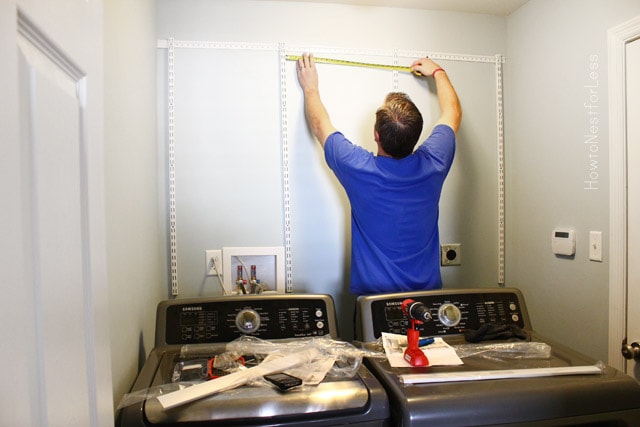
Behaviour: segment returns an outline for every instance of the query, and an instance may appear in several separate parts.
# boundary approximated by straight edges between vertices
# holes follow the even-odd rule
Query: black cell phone
[[[265,379],[270,382],[277,386],[281,390],[287,390],[294,387],[298,386],[302,384],[302,380],[294,376],[284,373],[277,373],[273,374],[269,374],[264,376]]]

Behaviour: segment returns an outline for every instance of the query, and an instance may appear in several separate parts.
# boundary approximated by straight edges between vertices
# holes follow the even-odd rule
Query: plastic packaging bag
[[[203,381],[216,378],[244,368],[245,364],[245,359],[240,354],[229,352],[207,358],[191,359],[184,359],[175,364],[172,376],[172,382],[180,382]]]
[[[170,383],[145,389],[130,392],[124,395],[116,408],[116,411],[128,406],[169,393],[189,387],[195,384],[194,382],[184,382],[180,383]]]
[[[548,344],[540,342],[505,342],[501,343],[467,344],[453,346],[459,357],[463,359],[467,357],[475,356],[479,356],[492,359],[549,359],[551,356],[551,348]]]
[[[328,336],[277,341],[269,341],[250,336],[243,336],[227,344],[226,350],[241,354],[276,355],[281,355],[309,346],[318,350],[323,357],[310,363],[309,366],[300,366],[295,369],[299,372],[316,370],[313,365],[332,362],[326,376],[334,378],[351,378],[356,374],[361,365],[363,357],[373,356],[374,352],[363,349],[359,349],[347,342],[335,340]]]
[[[363,357],[387,357],[381,352],[356,347],[348,342],[334,340],[330,336],[273,341],[264,340],[251,336],[243,336],[226,344],[221,343],[186,345],[181,348],[180,355],[172,374],[172,383],[133,392],[125,395],[119,403],[118,408],[128,406],[150,398],[157,397],[203,383],[214,377],[210,374],[212,369],[218,369],[227,373],[237,375],[244,370],[259,366],[263,363],[277,363],[278,358],[286,358],[293,353],[308,350],[314,357],[287,368],[284,372],[302,379],[305,385],[316,385],[326,377],[337,378],[351,378],[356,374],[361,365]],[[273,386],[259,375],[243,377],[243,383],[255,386]]]

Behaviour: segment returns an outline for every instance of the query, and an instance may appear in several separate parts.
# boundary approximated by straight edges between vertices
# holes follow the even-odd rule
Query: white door
[[[3,293],[0,308],[3,349],[0,358],[3,374],[0,401],[2,426],[113,426],[113,413],[108,336],[108,313],[105,270],[104,235],[104,193],[102,186],[102,7],[99,2],[25,0],[0,2],[0,52],[3,70],[0,75],[3,142],[0,221]]]
[[[628,275],[627,328],[627,344],[637,343],[638,347],[637,351],[640,357],[640,222],[640,85],[640,39],[626,44],[626,58],[627,140],[627,171],[628,187],[627,191],[628,211],[628,251],[627,255]],[[640,359],[629,359],[627,363],[626,372],[640,381]]]

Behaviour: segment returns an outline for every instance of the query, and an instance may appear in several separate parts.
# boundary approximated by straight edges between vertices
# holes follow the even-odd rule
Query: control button
[[[517,314],[513,314],[512,316],[512,320],[515,322],[518,322],[519,320],[519,316]]]
[[[321,309],[317,309],[315,312],[315,316],[318,317],[318,318],[323,316],[323,311]]]
[[[239,330],[243,333],[251,333],[255,332],[259,329],[260,325],[260,316],[255,310],[247,308],[240,311],[236,316],[236,325]]]
[[[447,303],[441,306],[438,311],[438,318],[442,324],[448,327],[452,327],[458,325],[462,319],[462,315],[459,308],[453,304]]]
[[[515,303],[511,303],[510,302],[509,307],[511,311],[515,311],[517,308],[516,304]]]
[[[320,321],[316,322],[316,327],[319,329],[323,329],[324,327],[324,323],[323,321]]]

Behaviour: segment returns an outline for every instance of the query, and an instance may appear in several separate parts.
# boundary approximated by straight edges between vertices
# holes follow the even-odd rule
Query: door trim
[[[609,162],[610,177],[609,234],[609,327],[608,364],[625,372],[626,364],[620,352],[622,341],[626,334],[627,294],[627,202],[626,187],[627,183],[626,146],[626,111],[625,48],[627,43],[640,37],[640,15],[608,30],[609,136],[610,147]]]

